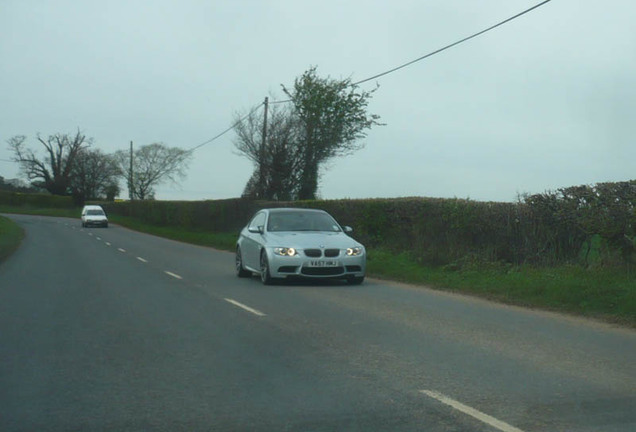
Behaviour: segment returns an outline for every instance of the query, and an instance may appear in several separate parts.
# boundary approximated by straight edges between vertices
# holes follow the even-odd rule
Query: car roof
[[[270,213],[291,212],[315,212],[326,213],[325,211],[320,209],[300,208],[270,208],[266,209],[262,209],[267,211]]]
[[[85,204],[84,209],[101,209],[103,208],[99,205],[86,205]]]

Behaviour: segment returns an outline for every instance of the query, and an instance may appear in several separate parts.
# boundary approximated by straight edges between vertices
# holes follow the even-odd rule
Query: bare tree
[[[76,201],[82,203],[86,200],[93,200],[108,197],[112,192],[112,187],[118,183],[118,178],[121,172],[117,161],[113,155],[108,155],[103,153],[98,149],[85,149],[78,153],[71,175],[71,188]]]
[[[191,152],[175,147],[169,147],[162,143],[153,143],[139,148],[133,153],[132,198],[142,200],[154,197],[154,189],[157,185],[167,181],[175,183],[186,176],[186,171],[191,158]],[[115,155],[122,176],[128,181],[131,177],[130,168],[130,153],[126,151],[118,151]]]
[[[280,200],[289,200],[296,199],[298,192],[298,175],[303,153],[297,138],[298,129],[295,117],[289,109],[278,106],[274,106],[270,113],[267,128],[267,143],[263,147],[262,136],[264,117],[253,113],[241,122],[237,122],[235,129],[237,136],[235,145],[240,154],[245,156],[254,163],[255,169],[244,190],[243,196],[257,199]]]
[[[44,148],[46,156],[41,158],[31,149],[26,146],[26,136],[22,135],[14,136],[8,140],[9,147],[14,153],[14,161],[20,164],[21,171],[34,186],[43,188],[55,195],[68,195],[70,191],[72,171],[79,153],[85,148],[92,144],[92,138],[87,139],[79,130],[74,136],[58,133],[50,136],[45,140],[38,133],[37,138]]]

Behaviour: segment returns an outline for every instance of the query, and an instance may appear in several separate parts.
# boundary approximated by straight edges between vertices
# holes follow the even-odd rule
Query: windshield
[[[87,211],[87,215],[92,216],[103,216],[104,214],[105,213],[101,210],[95,209],[97,210],[89,210]]]
[[[283,212],[271,213],[269,217],[267,229],[271,232],[290,231],[320,231],[337,232],[342,231],[335,220],[326,213],[314,212],[296,212]]]

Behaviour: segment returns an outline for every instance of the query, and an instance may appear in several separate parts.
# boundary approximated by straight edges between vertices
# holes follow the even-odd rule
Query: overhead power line
[[[356,82],[351,85],[355,86],[387,75],[409,66],[451,48],[468,41],[490,31],[520,17],[542,6],[552,0],[546,0],[500,22],[487,28],[462,39],[438,49],[425,55],[403,64],[386,71]],[[212,142],[221,137],[235,128],[239,124],[253,114],[257,110],[265,103],[260,103],[247,114],[237,121],[224,131],[212,138],[196,146],[189,150],[189,153]],[[270,101],[269,104],[279,104],[291,102],[291,99],[277,101]]]
[[[292,101],[291,99],[286,99],[288,100],[274,101],[270,101],[269,104],[277,104],[288,103]]]
[[[483,30],[443,47],[418,58],[386,71],[353,83],[352,85],[358,85],[378,78],[389,74],[399,70],[432,56],[458,45],[483,34],[524,15],[535,9],[536,9],[552,0],[546,0],[513,16]],[[270,104],[278,104],[291,102],[291,98],[286,100],[276,101],[270,101]]]
[[[425,55],[414,60],[408,62],[389,70],[354,83],[353,85],[358,85],[378,78],[389,74],[411,65],[415,63],[437,54],[467,41],[483,34],[524,15],[535,9],[536,9],[552,0],[546,0],[509,18],[483,30],[450,44]]]
[[[206,141],[188,150],[188,152],[193,152],[198,149],[216,140],[232,130],[239,124],[250,116],[261,107],[264,103],[262,102],[256,106],[247,114],[235,122],[228,128],[222,132]]]

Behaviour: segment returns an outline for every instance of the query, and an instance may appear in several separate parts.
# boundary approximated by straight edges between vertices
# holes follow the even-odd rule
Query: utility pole
[[[264,116],[262,137],[262,141],[260,151],[260,162],[259,171],[260,175],[259,182],[259,198],[263,199],[265,191],[265,154],[267,134],[267,128],[268,106],[268,97],[265,97],[264,102]]]
[[[133,191],[133,141],[130,141],[130,159],[129,180],[129,198],[132,202],[134,196]]]

